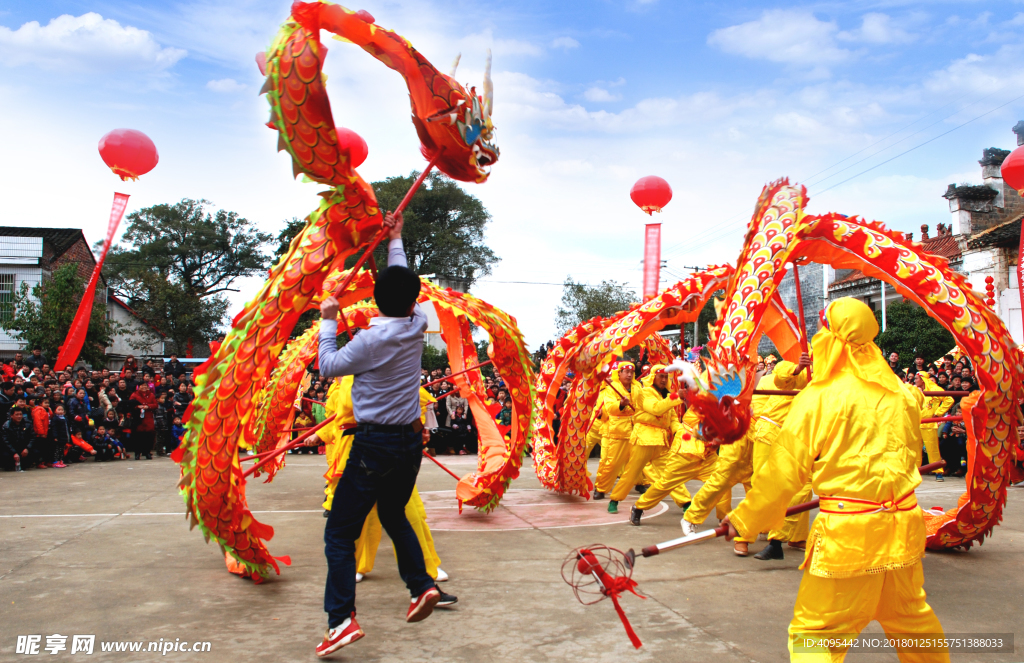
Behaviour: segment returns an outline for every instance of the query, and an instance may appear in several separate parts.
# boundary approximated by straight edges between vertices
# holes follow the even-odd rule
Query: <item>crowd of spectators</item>
[[[141,364],[130,354],[119,371],[93,370],[83,367],[58,372],[36,347],[28,356],[20,352],[0,365],[0,465],[4,470],[22,471],[34,468],[60,468],[92,458],[96,462],[167,455],[177,447],[184,433],[182,418],[193,397],[192,383],[184,365],[173,353],[167,361],[148,359]]]
[[[956,392],[969,392],[978,389],[977,376],[967,357],[957,359],[950,353],[933,362],[928,362],[918,353],[910,363],[905,366],[897,352],[891,352],[888,357],[889,366],[898,377],[905,382],[923,388],[923,379],[918,374],[927,374],[940,389]],[[966,430],[962,421],[946,421],[939,426],[939,446],[942,459],[946,461],[946,474],[956,476],[965,476],[967,468]],[[962,395],[953,396],[954,403],[945,416],[953,417],[962,416],[961,405]]]

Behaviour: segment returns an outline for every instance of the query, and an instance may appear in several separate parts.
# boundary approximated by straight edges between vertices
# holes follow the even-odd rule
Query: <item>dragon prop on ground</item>
[[[498,157],[491,120],[492,94],[488,67],[481,96],[438,71],[403,38],[374,24],[368,12],[352,12],[339,5],[295,2],[291,15],[266,52],[256,59],[267,79],[263,89],[271,108],[269,127],[279,133],[279,148],[291,156],[294,173],[330,187],[287,252],[269,272],[265,285],[234,319],[225,340],[196,372],[195,399],[186,413],[186,435],[174,458],[181,465],[181,485],[189,519],[256,577],[264,578],[277,563],[264,546],[274,530],[256,521],[245,504],[244,481],[238,462],[238,445],[244,438],[262,447],[282,424],[272,420],[289,405],[283,399],[296,376],[295,367],[309,349],[299,344],[287,356],[290,373],[270,379],[300,315],[318,303],[326,288],[342,280],[327,281],[329,275],[338,275],[346,259],[371,242],[381,232],[382,218],[373,190],[353,169],[349,154],[339,143],[321,70],[327,50],[318,40],[321,28],[335,33],[341,40],[355,43],[405,78],[410,94],[412,117],[424,153],[445,174],[462,181],[484,182]],[[486,447],[480,471],[460,485],[460,494],[468,504],[491,509],[518,467],[529,429],[532,371],[513,319],[474,300],[436,291],[437,298],[489,330],[496,349],[495,363],[515,385],[511,390],[519,412],[511,444]],[[362,275],[338,296],[345,301],[366,296],[367,279]],[[269,416],[259,420],[253,418],[258,409]],[[310,341],[315,333],[310,331],[302,340]]]
[[[732,370],[745,379],[754,373],[750,357],[763,333],[769,336],[786,359],[795,360],[801,350],[797,318],[781,304],[777,288],[791,263],[817,262],[839,268],[853,268],[893,285],[901,295],[915,302],[951,332],[976,369],[980,388],[962,400],[968,451],[967,491],[951,511],[925,511],[929,549],[967,547],[987,536],[1001,519],[1008,484],[1020,479],[1021,446],[1017,436],[1024,369],[1024,358],[997,314],[989,308],[962,275],[950,269],[945,259],[925,253],[920,245],[878,223],[838,214],[806,215],[806,188],[782,180],[766,187],[760,196],[735,268],[723,267],[700,272],[649,301],[610,320],[591,320],[563,337],[540,371],[534,410],[534,443],[545,463],[537,469],[542,482],[552,490],[588,495],[591,488],[582,454],[585,446],[586,429],[602,379],[608,375],[611,360],[637,344],[650,343],[651,335],[668,324],[694,321],[704,300],[728,279],[720,316],[711,331],[709,365]],[[553,397],[568,369],[576,372],[557,444],[550,438]],[[744,384],[744,392],[748,398],[753,385]]]

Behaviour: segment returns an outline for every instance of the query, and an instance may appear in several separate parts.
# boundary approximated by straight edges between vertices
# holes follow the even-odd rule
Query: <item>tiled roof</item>
[[[962,256],[960,248],[958,243],[951,233],[947,233],[928,238],[921,242],[923,248],[927,253],[943,257],[950,261],[959,260]]]
[[[968,247],[974,249],[995,246],[1007,246],[1014,247],[1018,246],[1020,240],[1022,215],[976,234],[968,241]]]
[[[853,270],[850,274],[830,284],[830,289],[835,286],[852,283],[868,277],[860,270]]]

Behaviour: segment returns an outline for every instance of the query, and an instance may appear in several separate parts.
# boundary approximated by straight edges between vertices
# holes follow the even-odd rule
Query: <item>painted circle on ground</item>
[[[556,529],[621,524],[628,523],[630,509],[638,496],[634,493],[619,503],[619,511],[616,515],[607,512],[608,500],[597,501],[587,500],[581,497],[555,493],[542,489],[511,489],[506,492],[497,508],[488,514],[466,506],[460,515],[454,490],[432,491],[419,491],[428,514],[428,523],[432,531],[510,531],[540,529]],[[645,512],[644,519],[655,517],[668,511],[668,504],[662,501],[656,507]]]

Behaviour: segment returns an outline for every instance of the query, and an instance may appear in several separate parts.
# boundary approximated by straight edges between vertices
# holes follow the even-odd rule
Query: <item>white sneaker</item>
[[[362,582],[364,578],[364,574],[356,572],[356,583]]]
[[[445,582],[449,580],[449,575],[440,568],[437,568],[437,576],[435,579],[436,582]]]
[[[699,526],[689,522],[685,518],[681,520],[681,527],[685,537],[697,533],[699,530]]]

